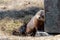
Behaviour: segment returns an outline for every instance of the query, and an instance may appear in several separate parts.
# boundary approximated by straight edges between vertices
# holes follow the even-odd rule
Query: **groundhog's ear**
[[[45,15],[45,11],[43,10],[41,10],[37,12],[36,15],[38,14],[39,15]]]
[[[45,11],[44,10],[40,10],[41,15],[42,14],[45,14]]]

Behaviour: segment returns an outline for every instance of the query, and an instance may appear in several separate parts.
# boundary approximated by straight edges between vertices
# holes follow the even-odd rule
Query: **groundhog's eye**
[[[40,16],[39,19],[41,18]]]
[[[44,15],[39,15],[43,18],[44,18]]]
[[[41,17],[44,18],[44,16]]]
[[[44,14],[39,15],[43,18],[44,18]]]

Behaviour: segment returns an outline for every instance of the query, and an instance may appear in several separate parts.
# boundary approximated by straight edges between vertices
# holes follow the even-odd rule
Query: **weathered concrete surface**
[[[46,16],[45,27],[45,31],[51,33],[60,33],[60,0],[45,0],[45,6]]]

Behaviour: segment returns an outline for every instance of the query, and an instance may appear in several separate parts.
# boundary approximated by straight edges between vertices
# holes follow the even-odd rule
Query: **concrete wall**
[[[51,33],[60,33],[60,0],[46,0],[44,1],[45,3],[45,8],[46,16],[45,27],[45,31]]]

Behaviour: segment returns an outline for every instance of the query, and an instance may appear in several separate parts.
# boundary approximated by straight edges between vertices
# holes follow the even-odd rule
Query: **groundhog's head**
[[[41,10],[37,12],[35,16],[38,20],[43,21],[45,21],[45,11],[43,10]]]

